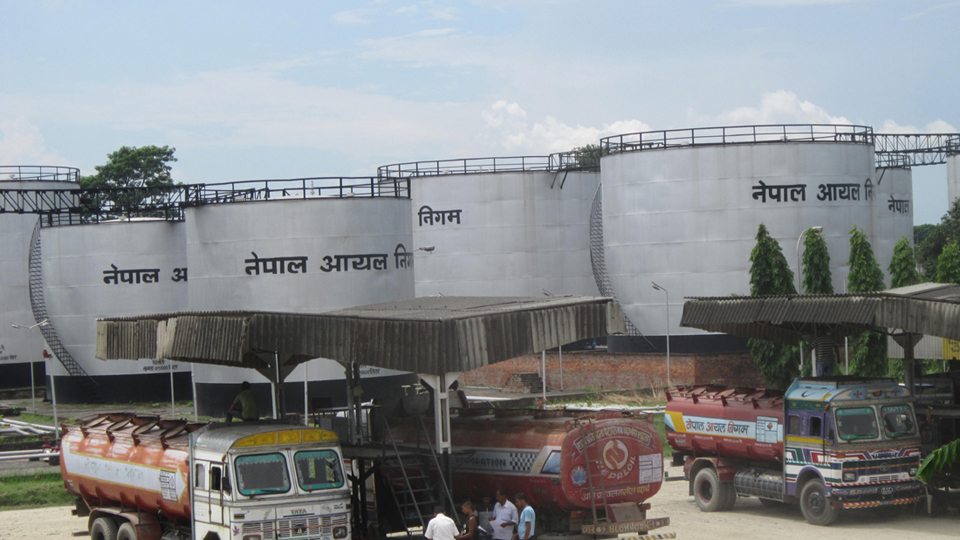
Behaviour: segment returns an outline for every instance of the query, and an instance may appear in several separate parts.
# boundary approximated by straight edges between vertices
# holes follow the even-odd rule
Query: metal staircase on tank
[[[382,421],[384,432],[390,440],[389,446],[384,445],[381,460],[380,469],[409,536],[412,528],[420,527],[424,531],[433,514],[434,508],[442,503],[438,497],[437,483],[441,486],[448,508],[453,509],[454,503],[433,445],[429,444],[429,440],[421,416],[417,414],[416,421],[418,429],[429,450],[422,449],[418,443],[415,449],[401,449],[396,443],[386,419]],[[461,525],[457,512],[451,512],[454,519],[459,529]],[[436,484],[431,478],[430,471],[437,471]]]
[[[49,322],[39,327],[47,344],[52,350],[54,355],[72,377],[77,377],[77,383],[86,400],[90,402],[99,402],[98,384],[94,381],[72,356],[59,339],[53,324]],[[40,234],[41,226],[39,218],[32,234],[28,260],[29,278],[28,282],[31,307],[35,322],[49,321],[44,299]]]

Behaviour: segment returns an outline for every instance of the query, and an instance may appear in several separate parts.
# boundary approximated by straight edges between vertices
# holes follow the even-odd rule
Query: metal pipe
[[[546,404],[546,387],[547,385],[546,378],[545,349],[542,353],[542,397],[545,406]]]
[[[560,390],[563,391],[564,389],[563,373],[562,350],[562,345],[558,347],[559,357],[560,384]]]
[[[198,408],[197,393],[196,384],[195,369],[195,364],[191,362],[191,376],[192,392],[193,406],[194,420],[197,421],[198,419]]]
[[[308,384],[309,380],[308,375],[308,362],[303,362],[304,370],[304,376],[303,374],[304,382],[304,425],[307,426],[309,425],[309,393]]]
[[[171,418],[176,418],[175,401],[174,381],[173,370],[174,366],[172,360],[169,363],[169,375],[171,395]]]

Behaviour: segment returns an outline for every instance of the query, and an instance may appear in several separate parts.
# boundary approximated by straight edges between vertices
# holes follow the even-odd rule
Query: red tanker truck
[[[451,441],[454,461],[452,482],[455,500],[480,500],[501,488],[511,496],[520,490],[527,495],[545,529],[558,532],[569,529],[590,534],[637,533],[669,525],[669,517],[646,519],[647,500],[659,491],[663,478],[663,449],[660,435],[653,423],[651,415],[617,411],[604,411],[588,414],[557,410],[510,410],[463,409],[451,417]],[[416,444],[417,430],[414,423],[391,420],[391,432],[397,443]],[[594,510],[599,514],[599,523],[592,521]]]
[[[66,489],[78,498],[76,514],[87,517],[91,540],[246,540],[307,539],[340,540],[350,537],[349,490],[345,484],[341,453],[336,436],[328,431],[269,422],[226,424],[202,424],[124,413],[95,415],[78,426],[66,426],[61,445],[61,470]]]
[[[727,388],[708,386],[683,387],[669,393],[665,417],[666,434],[676,460],[682,456],[685,476],[690,481],[690,492],[700,509],[708,512],[732,509],[738,496],[756,496],[765,504],[798,503],[807,522],[829,526],[845,508],[892,507],[918,502],[923,485],[915,478],[920,464],[920,442],[910,393],[892,379],[869,379],[853,377],[798,378],[785,393],[760,389]]]

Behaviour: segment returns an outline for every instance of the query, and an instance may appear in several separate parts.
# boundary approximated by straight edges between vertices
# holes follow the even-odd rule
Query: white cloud
[[[429,11],[431,18],[441,20],[459,20],[459,9],[452,7],[442,8],[430,9]]]
[[[903,17],[899,20],[904,21],[915,20],[924,17],[932,12],[955,7],[960,6],[960,2],[953,1],[940,4]]]
[[[921,128],[912,125],[902,126],[892,120],[885,120],[880,128],[876,130],[879,133],[911,134],[928,133],[957,133],[957,129],[942,119],[938,119],[925,125]]]
[[[356,9],[336,13],[331,18],[332,21],[338,24],[366,24],[370,22],[369,18],[365,17],[371,13],[371,10],[365,9]]]
[[[527,121],[527,113],[519,104],[500,100],[493,104],[490,109],[482,112],[481,116],[487,128],[487,137],[496,145],[508,151],[540,154],[566,151],[589,144],[597,144],[600,138],[612,135],[642,131],[649,131],[650,127],[638,120],[624,120],[602,125],[598,128],[579,125],[571,126],[562,122],[551,116],[547,116],[541,121],[531,123]]]
[[[69,166],[72,165],[55,152],[46,149],[42,135],[39,128],[32,124],[24,117],[18,117],[0,121],[0,165],[52,165]]]
[[[399,8],[394,11],[399,14],[411,15],[415,15],[419,9],[417,5],[411,5],[405,6]]]
[[[688,122],[692,125],[699,126],[722,125],[752,125],[798,123],[823,124],[849,124],[853,122],[842,116],[833,116],[822,108],[808,101],[802,101],[795,93],[784,90],[762,94],[760,105],[756,107],[739,107],[723,112],[716,116],[704,115],[698,115],[693,111],[688,111]]]

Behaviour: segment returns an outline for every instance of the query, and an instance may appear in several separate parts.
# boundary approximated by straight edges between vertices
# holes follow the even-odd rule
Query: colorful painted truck
[[[708,512],[732,509],[738,496],[757,496],[764,504],[799,503],[806,521],[819,525],[830,525],[843,510],[917,503],[923,486],[915,477],[920,463],[920,442],[910,394],[892,379],[834,378],[797,378],[785,394],[767,390],[698,386],[681,388],[668,393],[665,422],[669,444],[683,460],[685,476],[690,482],[690,491],[700,509]]]
[[[478,501],[502,488],[511,496],[521,491],[527,495],[545,529],[552,532],[579,531],[589,534],[608,534],[645,532],[669,525],[669,517],[646,519],[647,501],[660,490],[663,478],[663,446],[651,415],[616,411],[605,411],[589,414],[558,410],[460,409],[459,414],[451,416],[451,441],[454,458],[452,485],[454,501],[468,500]],[[413,445],[417,438],[416,425],[393,418],[390,429],[398,443]],[[594,508],[599,511],[601,523],[595,524],[592,519]],[[605,516],[609,508],[611,513],[624,512],[622,516]]]
[[[76,514],[87,518],[91,540],[256,540],[297,539],[340,540],[350,537],[349,489],[344,480],[342,457],[336,436],[328,431],[274,423],[199,424],[124,413],[98,415],[77,426],[66,426],[61,446],[61,470],[66,489],[78,497]]]

